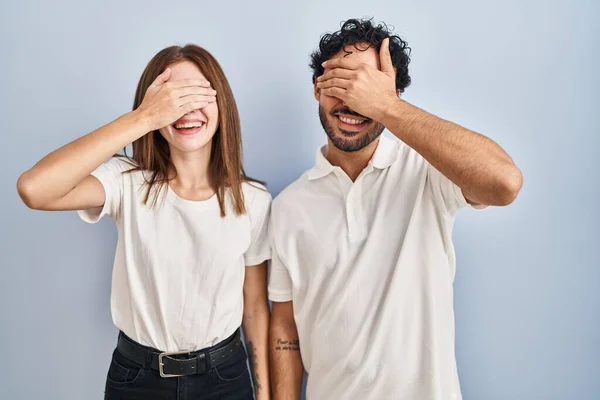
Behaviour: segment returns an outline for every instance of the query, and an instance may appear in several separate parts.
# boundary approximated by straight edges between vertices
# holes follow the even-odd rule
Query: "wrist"
[[[131,111],[127,115],[132,123],[137,127],[138,127],[141,134],[140,137],[148,133],[157,129],[153,123],[151,117],[146,111],[138,109]]]
[[[382,111],[380,122],[388,129],[397,121],[401,118],[405,110],[407,103],[399,98],[395,97],[386,103],[385,107]]]

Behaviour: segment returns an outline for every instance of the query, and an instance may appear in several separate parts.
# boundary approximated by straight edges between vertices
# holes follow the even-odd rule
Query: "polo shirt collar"
[[[398,152],[398,145],[397,141],[386,137],[382,134],[380,137],[378,145],[369,163],[373,167],[379,169],[385,169],[391,166],[397,158]],[[308,173],[308,180],[314,180],[322,178],[330,174],[335,168],[326,158],[324,154],[327,148],[327,144],[317,149],[315,165]]]

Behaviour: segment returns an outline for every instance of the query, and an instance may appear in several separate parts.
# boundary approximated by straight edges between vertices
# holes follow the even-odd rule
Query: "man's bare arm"
[[[300,400],[303,376],[304,370],[301,358],[298,334],[294,318],[293,305],[291,301],[289,302],[273,302],[271,318],[269,343],[270,341],[270,363],[272,392],[274,400]]]

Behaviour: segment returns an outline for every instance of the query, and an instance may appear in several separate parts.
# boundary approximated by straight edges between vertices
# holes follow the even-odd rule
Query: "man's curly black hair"
[[[410,60],[410,47],[408,47],[408,43],[392,33],[384,23],[373,25],[372,19],[349,19],[343,23],[340,30],[330,34],[326,34],[322,36],[319,44],[319,49],[315,51],[311,54],[311,59],[310,66],[313,71],[313,83],[324,73],[324,69],[321,64],[349,45],[354,45],[358,43],[365,43],[379,51],[381,45],[383,40],[388,37],[390,38],[390,53],[393,65],[396,70],[396,88],[402,92],[410,85],[411,79],[408,72],[408,67]]]

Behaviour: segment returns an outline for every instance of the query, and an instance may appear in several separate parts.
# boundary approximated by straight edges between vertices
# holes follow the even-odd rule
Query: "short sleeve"
[[[268,297],[270,301],[279,302],[286,302],[292,300],[292,281],[288,271],[285,265],[282,261],[275,242],[276,234],[272,216],[269,226],[269,239],[271,244],[272,256],[269,273],[268,290]]]
[[[251,241],[248,250],[244,253],[245,266],[251,266],[257,265],[271,258],[271,251],[268,236],[268,225],[272,196],[267,190],[255,189],[256,193],[251,201],[248,212],[249,212],[251,227]]]
[[[446,177],[428,162],[427,167],[427,182],[433,194],[436,204],[446,211],[451,212],[466,207],[468,204],[462,192],[461,188]]]
[[[94,170],[91,175],[98,179],[104,188],[105,196],[105,201],[102,207],[78,210],[78,214],[82,220],[88,223],[96,223],[106,214],[115,220],[119,218],[123,194],[124,180],[123,171],[130,169],[134,166],[116,156]]]
[[[452,213],[460,209],[467,207],[475,209],[483,209],[487,206],[481,205],[473,206],[469,204],[464,195],[461,188],[449,179],[429,163],[427,165],[427,182],[433,194],[434,199],[437,205],[447,212]]]

